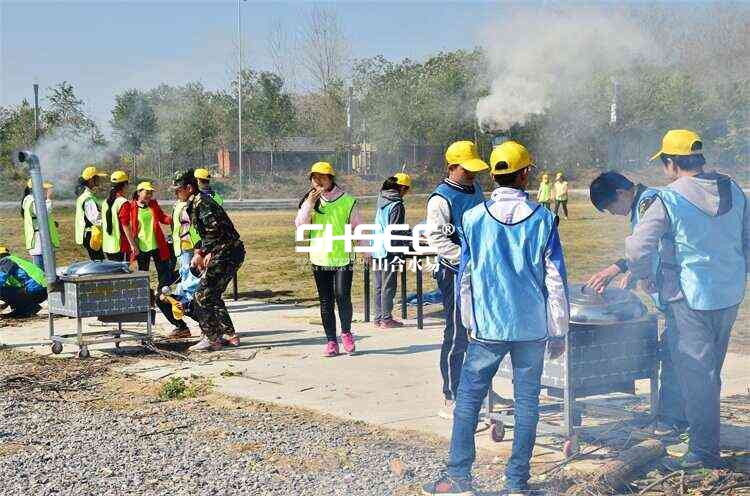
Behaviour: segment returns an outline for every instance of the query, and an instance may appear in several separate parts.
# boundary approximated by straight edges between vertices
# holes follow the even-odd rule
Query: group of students
[[[541,179],[537,193],[537,202],[550,210],[552,201],[555,203],[554,215],[559,215],[559,211],[562,206],[564,219],[568,219],[568,210],[567,206],[568,200],[568,183],[561,172],[557,172],[554,183],[549,183],[549,174],[543,173]]]
[[[192,335],[182,316],[188,315],[198,321],[204,338],[189,349],[193,351],[215,351],[225,345],[238,346],[239,340],[222,298],[223,292],[245,259],[244,245],[223,207],[223,198],[210,188],[210,172],[206,169],[189,169],[175,174],[173,187],[176,201],[171,215],[167,215],[154,197],[155,188],[150,181],[139,182],[129,199],[127,193],[130,179],[126,171],[118,170],[109,175],[109,191],[103,200],[99,195],[106,174],[90,165],[84,168],[78,180],[75,208],[75,242],[85,248],[92,261],[136,262],[138,270],[148,271],[153,260],[157,273],[159,293],[156,302],[167,318],[175,327],[170,336],[174,338],[186,338]],[[36,314],[47,295],[36,210],[29,181],[23,197],[21,210],[24,220],[25,245],[34,263],[12,256],[5,247],[0,247],[0,299],[13,309],[10,315],[19,317]],[[58,248],[60,244],[56,221],[49,214],[49,226],[53,248]],[[52,210],[51,193],[53,185],[45,182],[48,215]]]

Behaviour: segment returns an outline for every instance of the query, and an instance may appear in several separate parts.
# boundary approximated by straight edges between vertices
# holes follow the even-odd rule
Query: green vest
[[[311,224],[332,225],[332,236],[340,236],[344,234],[344,226],[348,223],[356,201],[353,197],[345,193],[332,202],[326,202],[322,197],[319,209],[322,213],[313,210]],[[333,240],[333,250],[327,252],[325,245],[325,229],[316,231],[310,231],[310,259],[311,263],[318,266],[333,267],[342,267],[350,264],[354,257],[353,246],[351,252],[346,253],[344,240]]]
[[[214,192],[212,196],[213,200],[219,205],[223,205],[224,201],[223,197],[220,194],[216,192]]]
[[[82,194],[76,199],[75,212],[75,240],[78,245],[84,245],[84,235],[87,229],[84,207],[86,202],[91,198],[100,210],[102,202],[98,197],[94,195],[90,189],[86,188]]]
[[[191,249],[201,239],[195,228],[191,225],[187,234],[183,237],[181,237],[182,224],[181,219],[183,212],[187,206],[187,202],[178,201],[175,202],[172,214],[172,242],[175,255],[178,257],[182,254],[182,242],[184,241],[191,247],[186,249]]]
[[[115,254],[121,252],[121,245],[120,240],[121,234],[118,216],[120,208],[128,201],[123,197],[117,197],[112,204],[112,232],[108,234],[108,223],[107,214],[109,207],[107,201],[103,202],[101,214],[102,218],[102,229],[103,235],[102,248],[105,253]]]
[[[153,212],[149,206],[143,207],[137,205],[133,205],[137,210],[139,230],[136,236],[139,250],[143,252],[150,252],[158,248],[154,227]]]
[[[37,266],[30,261],[18,257],[10,254],[8,258],[18,265],[22,269],[38,284],[43,287],[47,287],[47,283],[45,273],[42,269]],[[18,286],[21,286],[20,282],[13,278]]]
[[[539,184],[537,199],[538,202],[545,202],[545,203],[550,201],[550,192],[551,188],[549,182],[545,183],[543,182]]]
[[[30,194],[24,198],[22,206],[24,221],[24,226],[25,246],[27,250],[35,248],[35,233],[38,229],[37,219],[34,210],[34,197]],[[60,247],[58,232],[52,216],[48,211],[48,221],[51,241],[54,248]]]

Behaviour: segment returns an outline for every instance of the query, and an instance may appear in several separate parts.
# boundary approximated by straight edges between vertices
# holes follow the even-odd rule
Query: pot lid
[[[131,270],[126,262],[106,261],[86,261],[82,262],[77,262],[73,263],[67,267],[62,268],[62,275],[67,276],[102,275],[103,274],[124,274],[131,273]]]
[[[643,318],[647,313],[647,308],[636,294],[629,290],[616,288],[608,288],[601,294],[596,293],[586,285],[580,284],[570,285],[570,320],[576,323],[605,324],[629,321]]]

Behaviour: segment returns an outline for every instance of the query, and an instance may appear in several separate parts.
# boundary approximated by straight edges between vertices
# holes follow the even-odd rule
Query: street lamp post
[[[243,163],[242,140],[242,33],[241,10],[241,0],[237,0],[238,34],[239,45],[238,62],[238,146],[239,183],[239,199],[243,201]]]

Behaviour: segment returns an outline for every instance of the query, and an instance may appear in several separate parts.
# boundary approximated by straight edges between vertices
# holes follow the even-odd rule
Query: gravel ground
[[[84,361],[39,357],[18,353],[0,352],[0,488],[0,494],[17,495],[158,495],[217,495],[221,494],[274,495],[416,495],[420,484],[436,476],[446,453],[444,444],[436,439],[410,433],[384,430],[356,422],[347,422],[305,411],[235,400],[208,393],[196,399],[159,401],[158,386],[110,372],[108,358]],[[502,487],[496,472],[479,474],[478,487]]]

